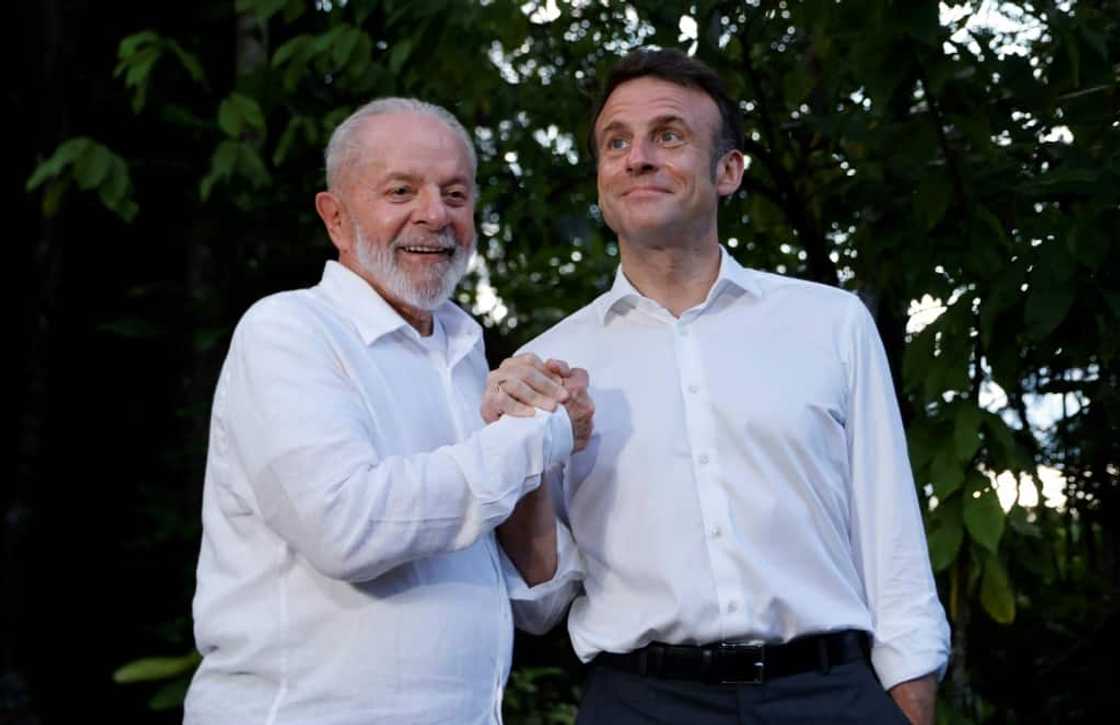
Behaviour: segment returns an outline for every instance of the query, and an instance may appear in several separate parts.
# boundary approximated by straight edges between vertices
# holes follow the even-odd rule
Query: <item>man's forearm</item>
[[[550,580],[555,574],[558,564],[555,513],[547,487],[543,484],[535,490],[521,498],[508,520],[496,528],[500,544],[527,584],[531,586]]]
[[[922,677],[900,683],[888,690],[891,696],[911,722],[917,725],[930,725],[934,723],[937,681],[933,673]]]

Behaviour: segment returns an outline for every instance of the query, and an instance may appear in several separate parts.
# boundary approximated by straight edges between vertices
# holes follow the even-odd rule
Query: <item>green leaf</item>
[[[266,129],[264,116],[260,106],[257,100],[251,97],[238,93],[232,93],[231,98],[238,108],[241,117],[244,121],[246,125],[263,135]]]
[[[141,45],[149,43],[158,43],[161,38],[157,32],[150,30],[146,30],[125,37],[120,43],[118,47],[118,58],[123,60],[135,54]],[[123,64],[118,66],[114,74],[120,74]]]
[[[201,656],[195,651],[179,657],[153,657],[136,660],[121,667],[113,673],[113,681],[121,684],[148,681],[162,680],[188,673],[194,670],[201,661]]]
[[[413,40],[410,38],[404,38],[395,44],[390,54],[389,67],[391,74],[398,75],[412,51],[413,47]]]
[[[138,204],[130,199],[126,198],[110,206],[110,208],[121,217],[124,221],[129,223],[133,221],[139,210]]]
[[[312,36],[304,34],[291,39],[279,47],[274,54],[271,63],[274,68],[278,67],[288,62],[304,52],[307,47],[312,41]]]
[[[361,79],[370,66],[370,59],[373,47],[373,43],[368,34],[360,32],[355,50],[351,52],[346,72],[347,77],[354,81]]]
[[[61,205],[61,201],[72,182],[71,177],[65,177],[51,182],[47,187],[42,199],[41,210],[43,216],[47,218],[53,217],[58,211]]]
[[[229,136],[233,138],[239,138],[242,128],[243,122],[238,105],[230,98],[223,100],[219,108],[218,119],[219,127]]]
[[[989,454],[991,458],[991,463],[996,466],[997,470],[1013,468],[1012,463],[1015,457],[1016,445],[1010,429],[1000,415],[992,413],[983,413],[983,429],[989,444]]]
[[[162,47],[158,45],[152,45],[137,52],[120,63],[117,70],[127,69],[125,76],[125,86],[134,88],[132,107],[134,113],[139,113],[145,103],[147,87],[152,68],[162,54]]]
[[[804,66],[796,66],[787,73],[783,80],[783,88],[785,95],[785,102],[792,106],[797,106],[806,98],[811,90],[814,82],[808,68]]]
[[[963,540],[963,531],[961,527],[940,527],[930,535],[928,543],[933,571],[938,572],[945,570],[955,561]]]
[[[296,20],[303,15],[307,8],[305,0],[287,0],[283,13],[283,19],[285,23],[289,24]]]
[[[1025,184],[1021,187],[1025,193],[1041,197],[1049,197],[1061,195],[1068,195],[1091,196],[1098,191],[1101,179],[1099,170],[1073,168],[1049,171],[1033,182]]]
[[[949,206],[952,193],[952,187],[950,181],[941,173],[931,173],[925,177],[919,185],[914,201],[916,216],[924,225],[925,230],[931,230],[942,220]]]
[[[239,144],[236,169],[256,187],[267,185],[271,179],[270,175],[263,161],[257,151],[247,144]]]
[[[56,181],[48,185],[42,201],[42,214],[47,218],[57,213],[64,195],[72,181],[77,181],[80,188],[87,191],[97,189],[102,203],[127,221],[131,220],[139,209],[134,202],[126,197],[131,185],[129,180],[127,166],[121,158],[104,146],[84,137],[79,137],[62,143],[52,157],[38,166],[26,184],[27,190],[31,191],[51,179]],[[73,165],[72,173],[61,176],[68,165]]]
[[[943,500],[961,487],[965,480],[965,470],[961,463],[957,460],[954,449],[944,444],[934,457],[931,464],[930,473],[932,479],[934,495]]]
[[[965,401],[963,405],[957,406],[954,422],[953,436],[958,461],[965,463],[971,460],[981,444],[979,432],[981,421],[983,417],[982,412],[977,408]]]
[[[259,104],[255,99],[235,92],[223,101],[220,106],[218,116],[219,125],[226,134],[232,138],[240,138],[243,132],[250,129],[264,136],[265,131],[265,120]]]
[[[25,189],[30,192],[49,179],[58,176],[64,168],[77,158],[85,154],[94,141],[84,137],[80,137],[65,141],[58,147],[53,155],[36,168],[26,184]]]
[[[196,56],[186,51],[177,43],[173,41],[169,41],[169,46],[172,50],[184,68],[193,79],[201,85],[205,87],[208,85],[206,81],[205,74],[201,65]]]
[[[349,6],[354,14],[355,22],[358,26],[363,25],[366,20],[376,7],[380,0],[351,0]]]
[[[990,349],[993,333],[1002,314],[1018,302],[1022,295],[1021,286],[1025,280],[1023,266],[1010,266],[1003,270],[990,291],[983,299],[981,304],[980,325],[981,339],[985,347]]]
[[[1109,56],[1107,35],[1098,29],[1087,24],[1078,25],[1078,30],[1088,46],[1098,54],[1102,60],[1108,61]]]
[[[1046,285],[1036,284],[1030,288],[1024,311],[1025,331],[1030,338],[1041,341],[1057,328],[1065,319],[1072,305],[1075,295],[1073,282],[1060,283],[1054,282]]]
[[[325,32],[320,34],[314,38],[313,47],[316,55],[320,54],[329,53],[330,51],[348,26],[344,25],[336,25]]]
[[[239,13],[254,13],[261,22],[267,21],[273,15],[285,9],[288,0],[238,0],[235,4],[235,10]]]
[[[1111,243],[1109,237],[1103,230],[1107,228],[1107,223],[1091,218],[1078,220],[1074,225],[1067,241],[1070,249],[1076,259],[1091,270],[1097,270],[1107,257]]]
[[[1080,86],[1080,51],[1076,39],[1069,31],[1060,33],[1068,54],[1071,68],[1072,81],[1072,85],[1076,87]]]
[[[1002,246],[1006,247],[1008,243],[1006,228],[1003,222],[991,211],[986,207],[982,205],[977,205],[974,209],[974,213],[982,223],[984,228],[990,233],[992,241],[997,241]]]
[[[966,529],[972,539],[990,552],[996,552],[1004,529],[1005,515],[1000,505],[998,497],[987,481],[979,474],[974,472],[970,479],[970,484],[964,494],[964,507],[963,516]],[[986,488],[979,488],[981,484]],[[979,482],[974,477],[979,477]]]
[[[212,170],[224,176],[231,176],[236,163],[238,154],[239,144],[233,141],[224,141],[216,150],[212,160]]]
[[[909,458],[914,469],[921,469],[929,463],[935,452],[935,445],[931,426],[926,425],[921,421],[915,421],[906,430],[908,444]]]
[[[340,34],[338,38],[330,49],[332,59],[336,67],[344,67],[348,62],[362,34],[357,28],[347,26]]]
[[[1013,622],[1015,617],[1015,600],[1007,574],[1000,560],[995,556],[990,556],[985,559],[983,578],[981,584],[980,600],[985,612],[996,622],[1002,624],[1009,624]]]
[[[929,325],[914,337],[906,347],[903,356],[903,375],[904,387],[908,390],[919,390],[926,381],[929,368],[934,358],[934,343],[938,326],[934,323]]]
[[[960,497],[956,496],[947,501],[942,501],[932,515],[934,527],[929,536],[928,543],[932,564],[934,571],[942,571],[950,566],[956,559],[963,541],[963,532],[960,507]]]
[[[287,65],[283,78],[283,87],[290,92],[294,92],[306,71],[312,57],[318,53],[319,37],[304,34],[292,39],[279,48],[273,57],[272,66],[276,68]]]
[[[108,174],[113,155],[103,146],[95,143],[90,145],[82,156],[78,158],[74,168],[74,176],[82,190],[89,190],[99,186]]]
[[[296,138],[297,131],[304,122],[301,117],[297,116],[291,119],[281,136],[273,155],[273,165],[278,166],[283,162]]]
[[[119,156],[113,156],[108,175],[99,188],[99,193],[103,203],[110,208],[124,200],[130,185],[130,179],[127,166]]]
[[[169,683],[158,689],[148,702],[149,708],[154,711],[162,711],[174,709],[183,704],[191,679],[186,677]]]
[[[200,185],[200,196],[203,201],[207,200],[214,184],[220,180],[227,179],[231,176],[238,159],[239,145],[236,141],[226,140],[221,143],[215,151],[211,161],[211,169],[207,176],[203,179]]]
[[[1111,310],[1113,316],[1120,319],[1120,293],[1110,292],[1102,289],[1101,293],[1105,300]]]

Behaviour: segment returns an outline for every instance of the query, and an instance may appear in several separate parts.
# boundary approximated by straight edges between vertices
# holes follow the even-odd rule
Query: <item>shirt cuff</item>
[[[896,649],[887,645],[877,644],[872,648],[871,657],[873,667],[884,689],[889,690],[896,685],[934,673],[939,681],[943,678],[947,668],[947,654],[942,651],[929,651],[921,654],[900,652]]]
[[[583,580],[583,565],[573,538],[567,527],[556,520],[557,552],[557,568],[552,578],[531,587],[524,581],[516,567],[508,558],[503,550],[499,547],[503,571],[507,584],[509,598],[515,601],[534,602],[550,596],[574,582]]]
[[[574,444],[571,420],[564,405],[559,405],[556,410],[550,413],[538,410],[537,415],[548,415],[543,441],[544,457],[542,470],[546,470],[557,464],[565,462],[572,455]]]

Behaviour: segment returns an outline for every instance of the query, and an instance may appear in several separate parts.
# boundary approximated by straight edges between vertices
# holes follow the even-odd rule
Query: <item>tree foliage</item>
[[[858,291],[874,313],[895,373],[939,585],[955,630],[944,717],[965,721],[1090,720],[1110,695],[1092,692],[1102,633],[1116,630],[1120,456],[1118,378],[1120,179],[1120,3],[1108,2],[981,3],[939,11],[938,4],[863,0],[703,1],[646,3],[411,0],[214,0],[116,17],[111,91],[42,147],[25,185],[38,198],[43,239],[67,214],[131,242],[129,250],[157,245],[156,263],[124,265],[84,323],[106,360],[139,359],[163,366],[160,396],[122,386],[136,420],[124,427],[163,448],[120,485],[136,492],[131,510],[150,530],[127,540],[126,549],[173,558],[179,599],[159,611],[186,615],[209,398],[228,333],[246,305],[269,291],[312,284],[330,250],[310,201],[323,182],[321,153],[331,129],[359,104],[379,95],[413,95],[448,106],[473,133],[480,154],[479,264],[458,298],[486,322],[491,356],[498,359],[608,287],[618,249],[599,217],[592,169],[582,146],[591,97],[606,68],[629,49],[647,44],[688,49],[718,69],[741,104],[749,166],[742,190],[720,207],[721,235],[733,254],[748,265]],[[1041,488],[1041,470],[1065,477],[1065,505],[1001,504],[993,483],[996,473]],[[518,675],[511,715],[532,722],[537,674],[556,675],[545,666]],[[911,303],[936,299],[944,311],[921,330],[908,326]],[[1014,21],[1010,30],[980,23],[992,10]],[[1047,689],[1016,686],[1037,671],[1047,671]],[[142,649],[107,652],[113,668]],[[30,326],[31,349],[54,333]],[[1055,401],[1061,410],[1043,421],[1035,411]],[[168,645],[187,646],[182,624],[171,638]],[[34,418],[37,398],[26,397],[24,415]]]

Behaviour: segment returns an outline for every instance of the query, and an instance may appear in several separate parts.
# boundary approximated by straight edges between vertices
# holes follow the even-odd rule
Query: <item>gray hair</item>
[[[477,174],[477,155],[469,134],[456,117],[443,107],[413,98],[387,97],[374,100],[360,107],[336,127],[332,133],[325,151],[326,178],[328,189],[335,189],[346,166],[352,163],[360,150],[359,145],[353,139],[355,132],[365,120],[379,115],[404,112],[428,115],[444,123],[461,138],[469,158],[472,178]]]

